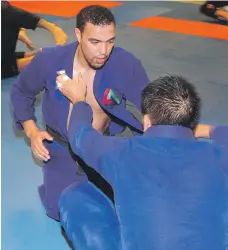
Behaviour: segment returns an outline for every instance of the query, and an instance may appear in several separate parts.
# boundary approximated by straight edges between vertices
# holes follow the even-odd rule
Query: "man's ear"
[[[151,116],[146,114],[146,115],[143,116],[143,131],[145,132],[148,128],[152,126],[152,120]]]
[[[76,38],[79,43],[81,42],[81,35],[82,35],[80,30],[77,28],[75,28],[75,32]]]

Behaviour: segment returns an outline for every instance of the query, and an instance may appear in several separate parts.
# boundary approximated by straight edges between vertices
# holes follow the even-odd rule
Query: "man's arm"
[[[201,124],[197,125],[194,131],[194,134],[196,138],[207,138],[212,140],[222,146],[228,147],[228,126],[213,126],[205,124]]]
[[[45,81],[43,75],[45,74],[43,66],[44,65],[43,58],[43,52],[39,52],[34,58],[30,64],[23,70],[21,72],[17,78],[16,81],[12,87],[11,92],[11,102],[13,107],[15,119],[16,124],[18,128],[21,128],[22,123],[31,120],[36,121],[36,118],[34,114],[34,105],[35,99],[37,94],[44,89],[45,85]]]
[[[196,138],[207,138],[212,140],[217,143],[220,147],[222,153],[221,154],[221,167],[228,175],[228,126],[215,126],[215,127],[208,125],[202,124],[198,124],[200,125],[197,125],[195,130],[194,133]]]
[[[218,126],[210,129],[210,138],[217,143],[222,146],[222,151],[223,153],[221,157],[221,167],[226,173],[228,176],[228,126]]]
[[[217,127],[212,127],[210,130],[210,138],[219,144],[228,148],[228,126],[215,126]],[[228,152],[227,153],[228,155]]]
[[[97,170],[101,175],[106,176],[106,164],[102,163],[103,158],[101,157],[105,155],[107,160],[109,154],[113,153],[115,149],[120,147],[125,139],[116,137],[106,136],[101,135],[93,128],[91,123],[93,118],[92,108],[85,102],[79,102],[74,105],[71,115],[68,132],[68,138],[73,152],[83,159],[87,164]],[[111,167],[111,163],[109,167]]]
[[[37,126],[35,122],[36,118],[34,112],[34,104],[36,96],[40,91],[44,89],[46,83],[44,78],[46,73],[45,72],[45,65],[43,53],[45,52],[39,52],[32,61],[19,75],[15,83],[12,88],[11,93],[11,100],[13,108],[15,121],[17,128],[21,129],[23,128],[26,134],[31,140],[31,146],[32,150],[36,157],[40,159],[45,161],[50,159],[49,153],[47,149],[43,146],[43,139],[52,140],[52,137],[45,131],[41,131]]]
[[[70,143],[72,149],[74,153],[83,159],[87,164],[95,169],[106,179],[111,181],[111,177],[113,180],[113,175],[110,176],[112,164],[108,164],[114,160],[112,160],[115,155],[115,152],[123,149],[123,144],[126,139],[118,137],[104,136],[98,133],[92,126],[93,113],[91,107],[85,102],[87,89],[87,85],[82,76],[79,77],[73,80],[68,77],[65,73],[61,73],[56,79],[56,83],[57,87],[61,93],[69,99],[74,106],[72,110],[68,128],[68,139]]]

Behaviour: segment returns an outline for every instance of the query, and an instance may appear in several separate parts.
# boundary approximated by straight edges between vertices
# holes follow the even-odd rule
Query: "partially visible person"
[[[41,198],[45,206],[48,216],[57,220],[59,219],[58,199],[64,189],[73,183],[79,183],[90,180],[98,187],[113,201],[113,191],[109,184],[95,171],[84,163],[70,148],[67,129],[73,104],[57,89],[55,84],[57,72],[64,70],[71,78],[76,80],[82,77],[86,81],[88,89],[86,99],[93,109],[93,127],[101,134],[114,136],[120,134],[127,125],[134,134],[142,134],[142,124],[127,108],[127,101],[131,102],[136,108],[140,110],[140,97],[142,89],[148,84],[149,80],[140,60],[124,49],[115,46],[116,28],[115,18],[109,9],[98,5],[92,5],[82,9],[77,16],[77,22],[75,30],[75,37],[77,41],[63,46],[44,48],[37,54],[32,62],[21,72],[12,88],[11,99],[17,128],[24,129],[25,133],[31,141],[31,149],[35,157],[43,161],[43,175],[44,183],[39,190]],[[34,108],[35,96],[44,89],[43,102],[43,115],[46,126],[45,131],[37,126]]]
[[[216,19],[224,20],[228,22],[228,1],[206,1],[200,8],[200,12],[205,15]]]
[[[27,52],[15,52],[16,48],[17,40],[20,40],[26,44],[30,49],[34,49],[34,45],[27,36],[23,28],[27,29],[31,29],[35,30],[37,27],[46,29],[52,33],[55,38],[57,45],[63,45],[67,40],[67,36],[61,28],[56,25],[45,20],[33,14],[26,11],[13,6],[7,1],[1,1],[1,5],[2,37],[2,43],[1,47],[2,51],[1,65],[1,78],[7,78],[12,77],[16,75],[26,66],[30,63],[34,56],[39,50],[35,51]]]
[[[132,138],[117,138],[101,136],[92,126],[92,111],[90,105],[85,103],[86,85],[84,81],[73,81],[65,75],[60,75],[56,80],[61,92],[74,103],[69,125],[68,136],[73,151],[78,155],[89,165],[98,171],[112,186],[115,196],[115,207],[89,182],[76,187],[73,185],[63,192],[60,201],[60,211],[61,223],[76,250],[99,250],[104,249],[117,250],[121,249],[130,250],[152,250],[203,250],[225,250],[227,246],[228,212],[227,176],[228,170],[228,126],[220,127],[213,127],[206,125],[197,125],[200,113],[200,99],[192,84],[182,77],[176,76],[166,76],[158,78],[143,89],[142,96],[142,106],[144,135]],[[195,137],[210,137],[212,141],[199,141]],[[81,91],[74,91],[75,88]]]

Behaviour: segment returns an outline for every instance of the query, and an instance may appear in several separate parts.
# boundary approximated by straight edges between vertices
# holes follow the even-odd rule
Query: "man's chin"
[[[91,63],[89,63],[89,65],[92,69],[97,70],[103,68],[103,67],[107,62],[109,58],[106,59],[106,60],[101,63],[100,61],[100,63],[95,61],[95,60]]]
[[[95,70],[101,69],[105,64],[105,63],[101,64],[91,64],[90,67]]]

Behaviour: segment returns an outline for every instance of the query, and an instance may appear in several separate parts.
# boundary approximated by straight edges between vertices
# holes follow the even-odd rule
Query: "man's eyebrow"
[[[95,38],[90,38],[87,40],[94,42],[102,42],[102,41]],[[108,40],[104,42],[108,42],[111,41],[115,39],[115,37],[113,37]]]
[[[115,39],[115,35],[114,37],[110,38],[107,42],[111,41]]]
[[[94,38],[90,38],[87,40],[91,41],[102,42],[99,40]]]

